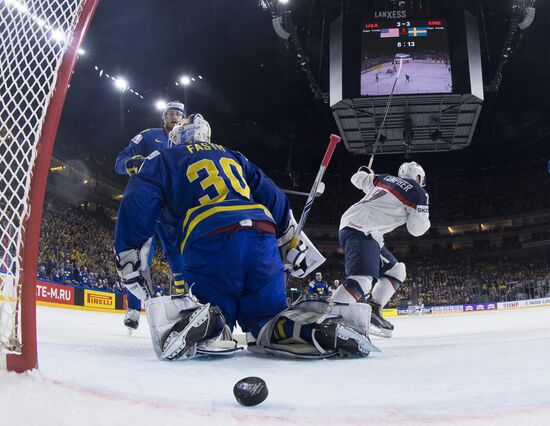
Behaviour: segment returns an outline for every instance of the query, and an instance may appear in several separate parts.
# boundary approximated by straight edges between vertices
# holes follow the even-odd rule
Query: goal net
[[[99,0],[0,0],[0,352],[11,354],[7,357],[7,368],[21,372],[36,366],[35,288],[39,234],[43,200],[49,163],[63,103],[77,55],[77,50]],[[0,354],[0,361],[6,357]]]

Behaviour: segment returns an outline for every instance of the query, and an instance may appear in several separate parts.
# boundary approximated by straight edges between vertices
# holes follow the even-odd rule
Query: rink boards
[[[97,289],[90,289],[42,280],[37,280],[36,295],[38,305],[56,307],[107,312],[125,312],[127,305],[126,294]],[[498,310],[503,310],[527,308],[543,306],[550,306],[550,297],[543,298],[502,302],[494,302],[471,304],[432,306],[413,305],[405,308],[384,309],[383,313],[385,317],[393,317],[405,315],[428,315],[457,314],[475,312],[488,312]]]

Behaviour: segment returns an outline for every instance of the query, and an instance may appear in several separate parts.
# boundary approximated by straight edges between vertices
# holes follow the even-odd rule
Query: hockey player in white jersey
[[[398,227],[405,224],[409,233],[414,236],[422,236],[430,228],[428,195],[425,189],[425,172],[417,162],[406,162],[400,166],[397,177],[386,174],[375,174],[368,167],[362,166],[351,178],[352,184],[366,194],[361,200],[350,207],[342,216],[339,228],[339,241],[344,250],[347,279],[334,293],[332,298],[334,302],[345,303],[364,301],[372,306],[371,324],[371,334],[390,337],[394,326],[382,317],[381,312],[406,277],[405,264],[398,261],[384,245],[384,235]]]

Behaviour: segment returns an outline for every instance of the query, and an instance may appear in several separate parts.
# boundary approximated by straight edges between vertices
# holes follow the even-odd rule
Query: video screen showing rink
[[[37,314],[40,369],[23,376],[0,371],[1,392],[9,397],[0,399],[0,407],[9,424],[96,426],[102,424],[163,425],[192,424],[197,425],[362,425],[438,425],[442,424],[483,425],[547,425],[550,418],[550,306],[519,309],[508,309],[522,304],[514,302],[503,309],[455,314],[433,314],[392,317],[395,329],[392,339],[372,338],[382,351],[366,358],[305,361],[264,357],[243,352],[231,357],[201,358],[185,361],[159,362],[152,351],[146,317],[132,336],[127,336],[121,314],[83,311],[39,306]],[[243,407],[236,402],[232,390],[236,381],[249,376],[261,377],[267,384],[269,395],[265,401],[254,407]]]
[[[399,20],[368,22],[363,24],[361,43],[361,61],[360,92],[361,96],[384,96],[391,93],[395,81],[394,95],[404,94],[452,93],[452,77],[446,21],[440,19],[416,20]]]
[[[421,60],[415,61],[409,58],[409,59],[398,59],[374,66],[361,74],[361,96],[377,96],[390,95],[396,78],[398,79],[393,92],[394,95],[413,94],[440,93],[448,93],[452,92],[452,84],[450,68],[444,60],[435,61],[427,60]],[[401,70],[398,77],[399,63],[400,60],[402,61]]]

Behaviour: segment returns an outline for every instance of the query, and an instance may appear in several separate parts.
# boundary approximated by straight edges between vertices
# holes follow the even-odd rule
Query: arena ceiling
[[[184,100],[191,112],[201,112],[211,123],[216,141],[240,150],[271,173],[308,175],[316,170],[330,132],[337,130],[325,97],[328,90],[328,24],[343,11],[359,11],[367,3],[376,3],[380,7],[388,7],[391,1],[326,0],[290,1],[288,7],[303,55],[297,58],[296,46],[275,34],[272,19],[280,6],[274,1],[226,0],[181,1],[165,0],[133,0],[130,8],[127,2],[101,1],[84,46],[88,54],[78,60],[64,112],[58,140],[68,136],[69,143],[92,145],[95,151],[111,159],[139,130],[160,125],[160,116],[153,106],[157,98]],[[498,91],[487,91],[485,102],[472,145],[462,152],[420,155],[417,159],[433,171],[478,169],[506,163],[539,164],[549,155],[546,146],[550,139],[550,80],[547,76],[549,61],[546,23],[550,15],[549,2],[538,1],[534,23],[522,34],[521,42],[515,44],[503,69]],[[509,25],[517,0],[466,0],[445,2],[449,6],[469,7],[480,20],[483,30],[481,38],[485,84],[490,85],[502,61]],[[363,156],[353,156],[342,149],[337,154],[328,175],[347,177],[356,166],[368,160]],[[95,68],[97,64],[114,75],[123,75],[144,98],[118,93]],[[181,74],[202,75],[203,80],[184,89],[174,84]],[[402,154],[377,159],[377,167],[392,169],[403,160]],[[410,0],[411,7],[428,7],[432,2],[424,0]],[[305,56],[309,72],[302,64]]]

